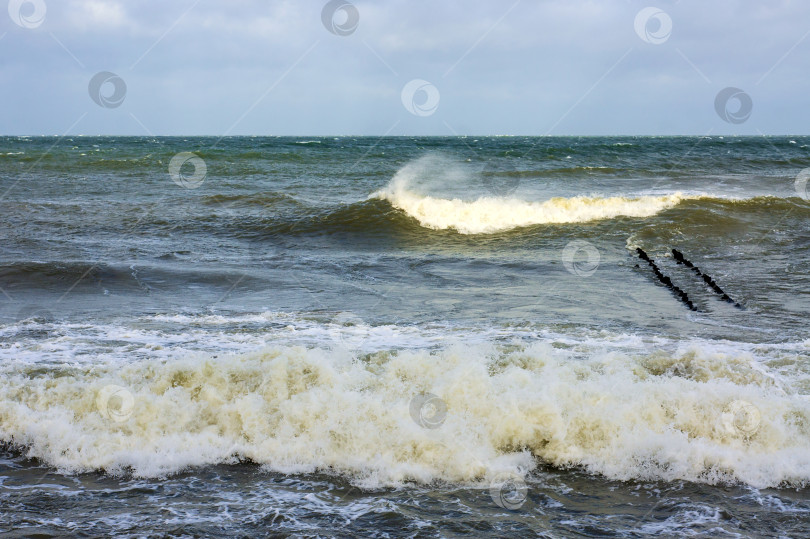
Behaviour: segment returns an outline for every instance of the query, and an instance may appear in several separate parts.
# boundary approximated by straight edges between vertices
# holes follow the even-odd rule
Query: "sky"
[[[808,134],[810,130],[810,2],[779,0],[699,1],[571,0],[565,1],[309,0],[9,0],[7,13],[0,12],[0,133],[10,135],[451,135],[715,135]]]

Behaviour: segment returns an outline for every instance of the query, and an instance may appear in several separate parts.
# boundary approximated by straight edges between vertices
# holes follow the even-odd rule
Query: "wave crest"
[[[395,485],[407,481],[429,482],[440,480],[459,482],[487,480],[503,472],[524,474],[541,460],[560,467],[576,466],[615,479],[679,479],[711,483],[740,481],[759,487],[810,482],[807,424],[810,419],[810,404],[744,353],[707,353],[693,348],[674,354],[656,353],[642,357],[612,352],[579,359],[546,341],[506,352],[487,346],[460,345],[440,351],[378,352],[361,360],[340,351],[281,346],[217,359],[201,357],[45,369],[39,365],[6,367],[0,380],[0,439],[29,448],[27,453],[65,471],[105,470],[112,473],[131,472],[138,476],[160,476],[194,466],[250,460],[282,473],[338,472],[364,485]],[[432,420],[428,428],[414,419],[414,400],[427,396],[442,405],[419,412]]]
[[[679,193],[657,196],[626,197],[622,196],[604,197],[577,196],[569,198],[557,197],[544,201],[533,202],[512,198],[484,196],[470,202],[456,198],[450,199],[424,195],[411,188],[412,184],[420,182],[419,176],[424,173],[425,159],[407,165],[397,172],[386,188],[374,193],[369,197],[386,200],[395,207],[417,220],[422,226],[436,230],[453,229],[463,234],[495,233],[521,227],[544,224],[560,224],[577,223],[621,217],[650,217],[687,199],[700,197],[687,197]]]

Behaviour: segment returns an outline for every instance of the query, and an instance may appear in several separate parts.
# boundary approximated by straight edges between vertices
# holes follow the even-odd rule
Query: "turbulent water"
[[[0,137],[0,323],[0,534],[168,535],[511,536],[769,535],[794,537],[810,534],[810,188],[810,137],[410,138],[69,138]],[[641,247],[670,285],[637,254]],[[674,247],[695,267],[677,263]]]

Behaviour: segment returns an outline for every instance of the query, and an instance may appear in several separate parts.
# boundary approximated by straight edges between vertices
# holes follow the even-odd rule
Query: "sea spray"
[[[473,200],[427,195],[418,187],[426,183],[425,175],[435,170],[435,158],[422,158],[406,165],[397,172],[386,187],[372,194],[370,198],[383,199],[415,219],[424,227],[438,230],[453,229],[463,234],[494,233],[530,225],[577,223],[621,217],[650,217],[689,198],[679,193],[657,196],[642,196],[634,197],[618,196],[604,197],[594,196],[556,197],[542,201],[532,201],[483,195]]]
[[[441,480],[460,482],[488,480],[502,473],[523,473],[542,461],[559,467],[578,466],[614,479],[678,479],[711,483],[737,481],[757,486],[802,485],[810,481],[807,424],[810,419],[810,403],[744,353],[705,352],[694,346],[674,355],[660,352],[640,356],[598,350],[583,359],[543,341],[505,349],[490,345],[458,345],[431,352],[423,350],[379,352],[362,359],[324,349],[276,346],[242,354],[155,361],[42,368],[38,365],[7,367],[0,377],[0,439],[26,448],[28,454],[64,471],[102,470],[151,477],[175,473],[193,466],[249,460],[284,473],[331,471],[370,486]],[[440,405],[441,421],[428,429],[413,419],[413,403],[427,394]],[[98,405],[126,406],[126,415],[116,415]],[[126,398],[117,404],[108,402],[111,387]]]

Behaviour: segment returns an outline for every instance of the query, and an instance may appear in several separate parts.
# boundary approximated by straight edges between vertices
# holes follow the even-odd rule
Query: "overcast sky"
[[[7,13],[0,12],[2,134],[253,135],[380,135],[526,134],[535,135],[688,134],[807,134],[810,130],[810,2],[778,0],[718,1],[522,1],[354,0],[312,1],[240,0],[10,0]]]

